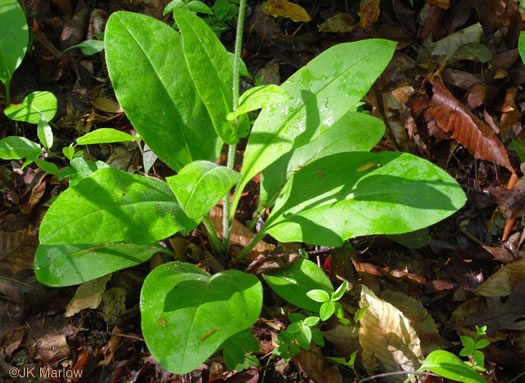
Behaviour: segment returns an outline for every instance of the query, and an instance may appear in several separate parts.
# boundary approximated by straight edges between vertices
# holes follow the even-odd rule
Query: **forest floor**
[[[439,165],[457,180],[467,195],[467,204],[453,216],[425,230],[398,236],[363,237],[351,241],[356,251],[305,246],[312,259],[322,265],[330,254],[332,271],[357,285],[365,284],[385,300],[414,313],[412,319],[422,326],[419,335],[425,356],[432,349],[445,349],[458,354],[461,348],[460,335],[473,336],[475,325],[486,325],[490,345],[483,350],[488,382],[525,382],[525,340],[525,238],[523,185],[520,180],[511,190],[507,186],[513,171],[521,178],[525,139],[522,114],[525,107],[525,67],[518,51],[519,32],[524,28],[525,14],[516,0],[413,0],[360,0],[296,1],[311,20],[293,21],[305,17],[303,13],[283,14],[283,7],[272,10],[283,15],[275,18],[266,13],[280,1],[266,3],[249,0],[242,57],[256,81],[279,84],[314,57],[335,44],[369,38],[387,38],[399,43],[392,62],[364,99],[366,109],[386,123],[386,134],[374,150],[408,151]],[[61,377],[38,378],[38,367],[80,371],[85,382],[297,382],[314,380],[318,382],[357,381],[351,368],[338,368],[322,359],[302,355],[289,362],[268,360],[276,330],[285,326],[278,310],[285,303],[276,296],[266,300],[262,317],[252,328],[263,350],[257,354],[262,366],[239,373],[227,373],[219,357],[213,358],[192,373],[177,377],[167,372],[151,357],[141,336],[138,300],[141,286],[154,261],[117,273],[88,299],[73,298],[77,287],[51,289],[36,282],[32,262],[38,242],[38,226],[52,198],[68,187],[66,183],[32,165],[22,169],[22,161],[0,161],[0,371],[4,381],[23,381],[8,376],[13,367],[22,373],[36,367],[34,380],[29,373],[25,381],[66,381]],[[133,129],[115,99],[105,65],[103,52],[87,57],[77,49],[63,51],[103,31],[108,15],[119,10],[141,12],[173,24],[171,15],[161,16],[168,0],[121,0],[115,1],[37,0],[25,2],[32,45],[11,83],[12,99],[19,102],[31,90],[49,90],[58,98],[54,149],[47,158],[61,168],[67,165],[60,149],[94,128],[109,127],[133,133]],[[104,161],[119,169],[135,173],[142,172],[142,152],[133,144],[91,145],[85,152],[87,159]],[[359,347],[356,337],[334,323],[323,329],[328,343],[322,354],[346,357]],[[13,123],[0,112],[0,138],[15,134],[36,139],[36,128]],[[239,220],[247,225],[256,206],[257,179],[253,180],[240,205]],[[236,11],[231,11],[232,17],[215,23],[228,50],[233,51]],[[149,173],[162,178],[173,173],[158,160]],[[184,240],[185,246],[204,246],[198,229]],[[367,363],[358,355],[355,367],[361,378],[370,375]],[[358,293],[346,297],[345,308],[356,304]],[[253,87],[254,79],[243,78],[243,88]],[[6,102],[0,93],[0,109]]]

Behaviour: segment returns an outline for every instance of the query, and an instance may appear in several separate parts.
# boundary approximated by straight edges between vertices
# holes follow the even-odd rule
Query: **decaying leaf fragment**
[[[361,293],[360,307],[369,307],[360,321],[359,338],[360,343],[363,348],[363,363],[369,374],[373,374],[375,369],[375,359],[379,359],[386,371],[416,371],[425,359],[420,344],[420,340],[409,319],[399,310],[389,303],[377,297],[370,289],[363,285]],[[403,382],[407,377],[400,375],[390,377],[389,381],[396,382]]]
[[[65,317],[70,317],[85,309],[95,309],[100,305],[104,291],[105,291],[107,282],[111,279],[111,274],[106,276],[93,280],[84,283],[78,287],[73,298],[66,307]]]
[[[261,6],[261,10],[265,13],[274,17],[281,17],[288,18],[295,22],[309,22],[311,19],[305,9],[299,5],[288,1],[289,0],[269,0]]]
[[[380,0],[361,0],[360,5],[360,9],[359,14],[360,18],[359,25],[364,29],[369,31],[373,25],[378,19],[380,12]]]
[[[512,173],[516,173],[510,163],[507,151],[502,143],[488,125],[482,121],[460,103],[450,92],[439,77],[434,77],[430,82],[432,86],[432,97],[430,101],[430,112],[436,123],[439,128],[448,133],[457,141],[465,147],[475,158],[485,160],[506,168]]]

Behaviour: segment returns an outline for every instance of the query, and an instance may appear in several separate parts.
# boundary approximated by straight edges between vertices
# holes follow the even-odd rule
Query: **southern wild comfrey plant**
[[[179,232],[187,233],[202,223],[207,230],[211,245],[227,264],[238,264],[266,234],[282,242],[294,241],[326,246],[341,246],[346,239],[360,235],[405,233],[426,227],[453,214],[465,203],[465,196],[458,184],[444,171],[425,160],[409,154],[392,152],[369,153],[385,132],[382,121],[355,111],[361,100],[389,62],[395,50],[395,42],[377,39],[340,44],[323,52],[279,86],[255,87],[239,97],[239,69],[245,2],[241,0],[235,50],[233,58],[206,23],[186,9],[172,10],[179,31],[153,18],[129,12],[116,12],[109,18],[105,33],[105,50],[109,74],[118,100],[141,138],[176,174],[165,181],[102,167],[63,192],[51,206],[41,224],[34,270],[39,281],[50,286],[75,285],[145,261],[158,252],[175,255],[156,243]],[[249,327],[258,319],[262,306],[262,282],[255,275],[231,269],[211,275],[194,265],[178,261],[157,266],[145,279],[140,298],[141,322],[145,342],[154,357],[169,371],[181,374],[192,370],[221,348],[229,366],[249,362],[242,356],[253,349],[242,345],[254,344]],[[321,269],[303,257],[286,269],[262,276],[275,292],[301,309],[319,313],[322,304],[308,297],[306,292],[322,288],[333,302],[339,295]],[[229,250],[230,229],[244,188],[257,173],[262,173],[259,211],[272,210],[261,229],[235,260]],[[217,234],[208,213],[223,198],[223,232]],[[248,135],[241,172],[233,171],[237,142]],[[294,321],[306,343],[314,320],[307,317]],[[229,146],[225,167],[216,164],[224,142]],[[252,128],[245,113],[263,108]],[[236,189],[230,204],[230,189]]]

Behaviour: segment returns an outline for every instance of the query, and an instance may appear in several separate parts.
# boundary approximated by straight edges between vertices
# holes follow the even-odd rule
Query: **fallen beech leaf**
[[[475,158],[485,160],[504,167],[512,173],[515,173],[509,160],[507,151],[502,143],[488,126],[472,113],[463,106],[450,92],[445,86],[440,78],[436,77],[431,81],[433,93],[429,105],[431,114],[439,128],[448,133],[457,141],[465,147]]]
[[[378,19],[380,12],[380,0],[360,0],[360,9],[359,14],[360,18],[359,25],[365,30],[369,31],[373,25]]]
[[[233,245],[237,245],[243,248],[248,244],[254,235],[255,234],[238,221],[234,219],[232,226],[230,238],[230,243]],[[255,259],[258,255],[270,253],[276,246],[260,241],[251,251],[246,258],[250,260]],[[210,217],[213,225],[220,238],[222,236],[222,216],[223,212],[221,207],[214,207],[210,212]]]
[[[306,10],[297,4],[290,2],[286,0],[269,0],[261,6],[263,12],[274,17],[281,17],[288,18],[295,22],[309,22],[311,19]]]
[[[486,297],[501,297],[510,295],[516,285],[521,281],[525,280],[525,259],[521,259],[512,263],[508,264],[499,270],[490,277],[474,291],[475,294]]]
[[[106,283],[111,279],[111,274],[106,276],[83,283],[77,289],[74,296],[66,307],[65,317],[70,317],[84,309],[96,309],[100,304],[102,300],[102,297],[106,287]]]
[[[361,291],[360,308],[369,307],[360,321],[359,338],[360,343],[363,348],[363,363],[369,374],[373,374],[375,370],[375,363],[373,363],[376,358],[380,360],[386,372],[397,371],[416,371],[425,359],[420,344],[420,340],[409,319],[399,309],[387,302],[377,297],[370,289],[363,285]],[[394,377],[392,381],[403,382],[406,377],[400,375],[398,379]]]
[[[437,327],[432,317],[421,303],[413,298],[401,292],[387,290],[382,293],[382,297],[387,301],[403,312],[403,313],[408,319],[419,337],[421,341],[421,346],[425,354],[427,355],[434,350],[446,348],[448,344],[440,335]]]

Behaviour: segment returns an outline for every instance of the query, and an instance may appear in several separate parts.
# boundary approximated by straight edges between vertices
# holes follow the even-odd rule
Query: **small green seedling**
[[[298,354],[301,348],[306,350],[310,350],[310,345],[312,341],[318,346],[320,347],[324,346],[324,339],[319,328],[315,327],[320,323],[320,317],[312,316],[307,317],[300,313],[293,313],[288,315],[291,322],[287,329],[279,334],[276,342],[278,347],[274,349],[273,354],[283,358],[288,361],[292,357]]]
[[[484,364],[484,354],[480,350],[490,345],[490,341],[487,339],[482,337],[486,335],[487,326],[485,325],[480,327],[476,326],[476,334],[474,339],[470,337],[466,336],[460,336],[460,339],[464,347],[461,350],[459,354],[460,356],[469,358],[469,362],[476,370],[481,371],[486,371]]]
[[[459,336],[464,347],[460,350],[460,356],[468,357],[470,361],[464,361],[452,353],[442,350],[433,351],[428,355],[419,371],[429,370],[445,378],[455,381],[469,383],[487,383],[486,379],[479,375],[478,371],[486,371],[484,364],[484,355],[480,350],[486,347],[491,343],[487,338],[480,338],[486,335],[486,326],[480,327],[476,326],[476,334],[474,339],[466,336]]]
[[[322,303],[319,313],[320,317],[322,321],[326,321],[335,313],[340,320],[344,318],[342,305],[337,301],[341,299],[346,291],[348,287],[348,282],[344,281],[334,293],[330,294],[324,290],[320,289],[310,290],[312,291],[307,292],[307,296],[313,300],[317,302]]]

